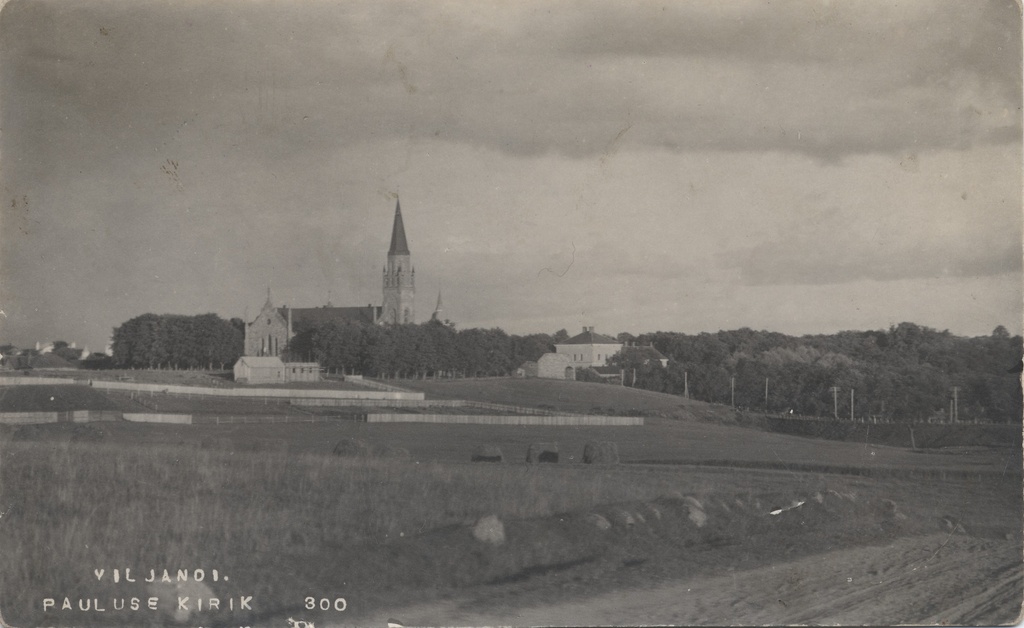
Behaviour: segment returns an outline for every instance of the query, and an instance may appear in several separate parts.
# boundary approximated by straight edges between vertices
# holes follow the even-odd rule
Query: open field
[[[117,402],[101,392],[87,386],[69,385],[37,385],[30,386],[0,387],[0,412],[63,412],[75,410],[118,410],[122,408]]]
[[[460,380],[402,380],[401,385],[413,390],[425,392],[429,398],[455,398],[518,405],[529,405],[565,411],[649,416],[716,423],[813,438],[905,447],[913,446],[927,448],[980,445],[1021,449],[1021,424],[995,425],[915,425],[913,440],[908,425],[791,420],[749,411],[738,411],[730,407],[682,398],[678,396],[606,384],[533,379],[485,378]]]
[[[726,409],[676,396],[607,384],[538,379],[486,378],[480,379],[436,380],[399,380],[394,383],[411,390],[425,392],[429,398],[446,399],[463,399],[513,405],[532,406],[552,410],[582,413],[656,416],[680,418],[700,418],[706,415],[720,413]]]
[[[633,466],[593,467],[582,465],[472,465],[259,452],[253,453],[161,445],[130,448],[102,443],[52,444],[8,441],[0,451],[0,482],[6,510],[2,531],[6,562],[0,569],[4,619],[15,625],[57,624],[98,625],[166,625],[168,616],[156,614],[41,613],[42,598],[60,595],[75,598],[146,594],[144,583],[101,586],[93,577],[93,568],[132,567],[138,575],[149,569],[201,568],[231,575],[230,581],[210,585],[220,597],[253,595],[253,613],[210,612],[192,619],[205,625],[277,625],[284,616],[299,616],[305,595],[345,596],[351,606],[343,617],[322,613],[301,616],[325,626],[331,621],[361,624],[376,613],[456,596],[476,611],[565,603],[636,587],[740,572],[839,549],[892,543],[901,538],[931,533],[1002,541],[990,554],[1020,556],[1020,476],[988,474],[982,481],[853,477],[792,472]],[[501,520],[506,540],[497,546],[474,539],[470,526],[488,514]]]
[[[253,596],[253,611],[208,610],[189,614],[182,625],[279,627],[288,616],[322,625],[376,625],[391,615],[411,624],[630,623],[629,612],[649,623],[818,622],[954,621],[965,618],[988,622],[1012,620],[1021,601],[1021,451],[1012,447],[943,448],[927,451],[800,437],[700,420],[686,413],[700,403],[597,384],[548,387],[540,382],[537,405],[578,412],[633,410],[651,417],[638,427],[370,424],[347,420],[304,424],[168,425],[109,422],[0,427],[0,540],[7,562],[0,566],[0,610],[11,625],[168,626],[175,619],[163,611],[129,612],[41,611],[44,597],[103,600],[151,594],[146,583],[98,583],[92,570],[216,569],[231,580],[205,584],[220,598]],[[6,388],[13,405],[139,403],[127,397],[76,386]],[[515,380],[437,383],[475,387],[480,401],[522,404],[529,390]],[[291,412],[290,406],[241,400],[174,399],[182,410]],[[591,441],[615,441],[623,465],[582,465],[583,444]],[[534,442],[558,442],[559,464],[525,465],[526,449]],[[341,439],[359,440],[371,451],[402,452],[398,457],[342,457],[330,453]],[[472,526],[491,515],[502,529],[501,543],[475,538]],[[307,596],[347,599],[346,611],[306,611]],[[499,446],[507,459],[502,465],[468,462],[483,444]],[[970,587],[958,582],[956,573],[973,575]]]
[[[104,442],[123,446],[144,445],[183,445],[195,447],[216,440],[222,447],[249,450],[271,442],[296,454],[328,454],[341,438],[353,438],[375,445],[405,448],[416,462],[466,463],[482,445],[498,445],[508,461],[523,462],[531,442],[557,442],[563,463],[579,463],[586,441],[615,441],[622,461],[667,464],[705,464],[802,470],[876,473],[995,473],[1012,472],[1021,468],[1021,451],[1010,448],[981,448],[917,451],[889,447],[797,437],[706,423],[693,423],[663,419],[648,419],[646,425],[636,427],[598,426],[493,426],[483,425],[377,424],[343,420],[307,424],[166,425],[107,422],[88,424],[101,433]],[[63,426],[57,424],[37,427],[36,437],[62,440]]]

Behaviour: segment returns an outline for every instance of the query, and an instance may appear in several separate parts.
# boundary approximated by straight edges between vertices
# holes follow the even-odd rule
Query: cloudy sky
[[[966,335],[988,334],[998,324],[1020,333],[1022,312],[1021,15],[1015,1],[809,1],[347,1],[11,0],[0,14],[0,185],[0,340],[18,343],[63,339],[101,349],[114,326],[142,312],[255,316],[270,285],[276,302],[296,306],[381,304],[381,275],[398,193],[417,275],[417,319],[427,319],[441,290],[447,315],[461,327],[498,326],[516,334],[593,325],[603,332],[673,330],[691,333],[747,326],[796,334],[884,328],[905,320]]]

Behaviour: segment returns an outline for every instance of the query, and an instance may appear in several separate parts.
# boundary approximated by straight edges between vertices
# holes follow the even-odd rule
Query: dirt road
[[[464,601],[447,601],[383,611],[371,619],[371,624],[384,626],[391,617],[408,626],[490,626],[497,625],[538,626],[580,625],[821,624],[859,625],[913,624],[993,625],[1017,622],[1024,593],[1024,568],[1017,541],[982,539],[959,535],[934,535],[901,539],[885,547],[862,547],[836,551],[717,577],[686,580],[639,590],[624,590],[593,599],[533,607],[525,600],[522,607],[475,611]]]

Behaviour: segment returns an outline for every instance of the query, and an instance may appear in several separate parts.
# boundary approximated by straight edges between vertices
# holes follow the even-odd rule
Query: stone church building
[[[257,317],[246,324],[244,352],[245,356],[281,356],[297,328],[313,326],[330,321],[356,321],[369,324],[415,323],[415,270],[412,264],[401,212],[400,202],[396,202],[390,245],[382,277],[383,302],[381,306],[334,307],[329,303],[323,307],[303,308],[277,307],[273,304],[269,289],[266,301]]]

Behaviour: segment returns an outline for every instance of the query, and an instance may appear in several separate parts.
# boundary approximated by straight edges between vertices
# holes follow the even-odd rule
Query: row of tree
[[[866,417],[909,420],[956,414],[962,420],[1020,421],[1022,410],[1019,372],[1022,358],[1022,339],[999,327],[989,336],[966,338],[906,322],[882,331],[846,332],[798,337],[746,328],[693,335],[663,331],[641,335],[619,334],[619,341],[652,346],[671,359],[667,368],[635,351],[613,358],[613,364],[623,368],[627,385],[714,402],[773,412],[791,411],[810,416]],[[348,321],[333,321],[297,330],[285,353],[285,360],[314,360],[330,370],[387,378],[508,376],[525,361],[535,360],[569,337],[565,329],[552,334],[510,335],[498,328],[457,330],[453,324],[433,321],[422,324],[380,326]],[[213,314],[191,316],[146,314],[127,321],[114,331],[113,362],[122,367],[175,368],[226,368],[243,353],[244,323],[238,319],[226,321]]]
[[[458,330],[452,324],[435,321],[419,324],[381,326],[352,322],[332,321],[308,328],[298,329],[289,346],[289,357],[296,359],[312,359],[329,369],[386,378],[435,377],[471,377],[508,375],[523,362],[536,359],[546,352],[553,351],[553,343],[568,336],[563,330],[560,336],[537,334],[522,336],[510,335],[498,328],[488,329],[475,328]]]
[[[130,368],[223,369],[230,366],[242,355],[244,347],[244,323],[239,319],[225,320],[213,313],[193,316],[145,314],[131,319],[114,329],[112,344],[114,365]]]

